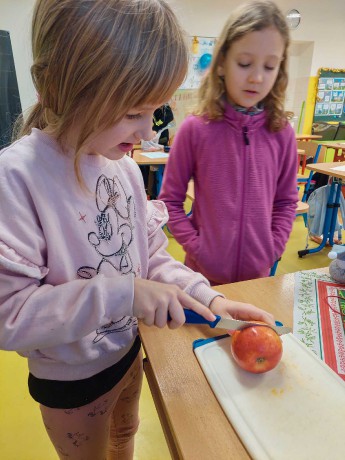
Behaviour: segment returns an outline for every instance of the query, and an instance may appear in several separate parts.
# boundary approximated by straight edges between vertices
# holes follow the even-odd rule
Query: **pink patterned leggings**
[[[134,437],[139,425],[139,401],[143,376],[142,355],[140,351],[137,357],[125,375],[114,388],[91,403],[82,407],[71,409],[55,409],[40,405],[43,420],[48,434],[61,460],[128,460],[133,458],[134,448]]]

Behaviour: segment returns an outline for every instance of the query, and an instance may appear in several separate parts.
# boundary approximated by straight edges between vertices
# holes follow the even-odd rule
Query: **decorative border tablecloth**
[[[345,294],[345,285],[335,283],[328,274],[320,274],[314,270],[297,272],[295,276],[294,304],[293,319],[293,334],[317,355],[321,359],[327,363],[339,376],[345,380],[345,328],[344,317],[339,313],[342,311],[344,315],[345,302],[340,299]]]

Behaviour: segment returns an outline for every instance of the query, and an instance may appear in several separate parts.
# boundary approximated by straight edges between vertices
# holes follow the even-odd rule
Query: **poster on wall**
[[[187,76],[185,80],[179,89],[186,89],[190,90],[199,88],[202,79],[206,72],[210,66],[213,52],[216,41],[216,38],[195,36],[193,37],[189,37],[189,42],[191,54]]]
[[[345,121],[345,69],[320,69],[317,90],[313,122],[316,123],[318,122]]]

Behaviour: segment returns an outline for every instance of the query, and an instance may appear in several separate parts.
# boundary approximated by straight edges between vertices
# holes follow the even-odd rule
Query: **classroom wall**
[[[317,2],[309,0],[275,0],[284,13],[293,8],[298,9],[302,16],[301,23],[297,29],[291,31],[292,46],[290,47],[289,72],[289,83],[286,101],[286,109],[292,111],[295,115],[293,122],[295,130],[300,126],[299,132],[310,132],[311,122],[306,123],[305,117],[312,117],[314,102],[310,105],[310,97],[308,97],[308,88],[310,84],[310,77],[317,75],[318,69],[322,67],[331,68],[345,68],[345,50],[343,34],[345,15],[345,0],[330,0],[326,2]],[[233,9],[243,2],[243,0],[194,0],[173,0],[174,7],[184,27],[190,35],[213,36],[219,35],[225,21]],[[209,12],[212,4],[212,16]]]
[[[345,0],[330,0],[321,3],[309,0],[275,0],[284,12],[296,7],[302,14],[302,20],[299,28],[291,33],[293,44],[291,49],[290,68],[290,82],[287,101],[287,107],[297,113],[300,107],[301,101],[306,99],[309,76],[315,76],[320,67],[339,68],[345,68],[345,49],[343,36],[345,12]],[[36,96],[31,80],[30,73],[31,56],[30,47],[30,21],[34,0],[0,0],[0,28],[10,32],[22,106],[24,110],[34,103]],[[225,19],[234,7],[240,4],[241,0],[176,0],[169,0],[188,34],[215,37],[219,34]]]
[[[315,76],[319,67],[327,67],[336,68],[340,66],[345,67],[344,25],[345,17],[345,0],[330,0],[323,2],[318,2],[311,0],[275,0],[284,13],[293,8],[298,9],[302,15],[301,23],[298,29],[291,32],[292,41],[310,41],[315,43],[311,70]],[[190,35],[218,36],[225,20],[233,8],[244,2],[239,0],[197,0],[171,0],[173,5],[185,28]]]

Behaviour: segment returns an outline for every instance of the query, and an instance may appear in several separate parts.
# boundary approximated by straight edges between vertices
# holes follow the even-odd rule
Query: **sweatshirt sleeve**
[[[294,131],[289,124],[285,130],[286,141],[282,144],[286,147],[282,153],[282,157],[280,173],[277,183],[276,192],[273,205],[272,224],[272,232],[276,250],[276,258],[278,259],[283,253],[291,231],[296,214],[296,208],[298,197],[296,174],[297,168],[297,148]]]
[[[175,260],[166,250],[168,244],[168,240],[161,227],[168,221],[168,215],[166,207],[162,201],[149,201],[147,218],[148,226],[149,256],[149,266],[148,279],[169,284],[173,284],[177,285],[191,296],[204,305],[209,306],[212,300],[218,296],[224,296],[210,288],[209,281],[199,273],[193,271],[181,263]]]
[[[134,291],[133,286],[134,279],[130,276],[115,278],[107,278],[102,275],[98,275],[88,280],[75,280],[56,286],[44,284],[44,277],[48,269],[36,265],[20,256],[4,244],[0,242],[0,348],[8,350],[26,351],[74,342],[78,340],[107,323],[120,317],[132,314],[132,308]]]
[[[184,209],[184,203],[189,180],[192,178],[195,166],[193,152],[198,149],[192,139],[198,137],[194,135],[195,129],[193,122],[195,117],[187,117],[181,125],[174,139],[173,145],[171,149],[168,162],[164,172],[162,188],[159,197],[166,204],[169,214],[169,229],[177,241],[187,253],[194,254],[198,246],[198,231],[194,227],[190,219],[188,218]]]

